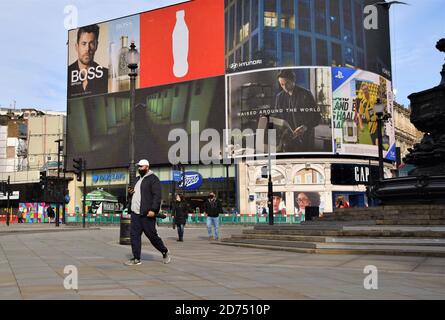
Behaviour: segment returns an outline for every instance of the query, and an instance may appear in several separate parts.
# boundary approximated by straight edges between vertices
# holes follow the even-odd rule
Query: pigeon
[[[374,3],[374,5],[383,7],[385,9],[389,10],[392,5],[394,4],[398,4],[409,5],[409,4],[404,2],[398,1],[391,1],[389,2],[383,1],[379,2]]]

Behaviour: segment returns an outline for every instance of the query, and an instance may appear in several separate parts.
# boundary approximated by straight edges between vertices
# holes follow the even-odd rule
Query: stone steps
[[[260,240],[254,239],[239,239],[231,238],[229,239],[223,239],[223,241],[215,244],[221,245],[225,245],[263,249],[294,252],[299,253],[322,254],[357,254],[361,255],[365,254],[380,255],[409,256],[445,257],[445,247],[404,245],[406,246],[388,245],[372,245],[350,244],[337,244],[315,243],[310,243],[295,241]]]
[[[367,245],[371,244],[372,245],[376,244],[383,245],[393,245],[406,246],[410,245],[423,246],[445,246],[445,239],[429,239],[393,238],[386,237],[378,238],[370,238],[342,237],[333,237],[311,236],[278,235],[256,234],[245,234],[241,235],[234,235],[229,239],[262,240],[293,241],[293,242],[306,243],[319,243],[336,244]]]
[[[425,227],[415,226],[408,226],[346,225],[335,223],[331,225],[327,224],[317,226],[317,224],[301,225],[273,225],[257,225],[252,229],[243,230],[242,234],[234,235],[230,238],[222,240],[219,244],[264,249],[281,250],[302,253],[347,254],[406,255],[436,257],[445,257],[445,226],[438,227],[432,226]]]

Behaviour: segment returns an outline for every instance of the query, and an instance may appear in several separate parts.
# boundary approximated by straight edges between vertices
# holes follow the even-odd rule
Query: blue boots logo
[[[203,178],[201,174],[197,172],[187,172],[186,171],[184,180],[181,180],[178,186],[184,190],[196,190],[200,188],[202,186],[203,182]]]

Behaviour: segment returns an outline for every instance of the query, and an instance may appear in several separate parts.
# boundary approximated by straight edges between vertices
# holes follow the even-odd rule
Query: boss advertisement
[[[243,145],[235,144],[234,139],[227,142],[233,146],[237,155],[260,154],[268,149],[262,143],[266,144],[268,121],[273,124],[273,128],[276,132],[276,142],[275,149],[276,153],[332,153],[331,102],[331,68],[288,68],[257,71],[253,71],[227,76],[228,99],[227,97],[228,129],[243,131]],[[253,147],[248,142],[248,137],[253,134],[256,140],[253,150],[246,150]]]
[[[384,113],[391,115],[393,114],[393,105],[391,83],[384,78],[376,74],[364,71],[346,68],[333,68],[332,74],[333,86],[333,118],[335,145],[335,152],[339,154],[358,155],[365,155],[378,156],[378,132],[377,115],[375,111],[376,104],[380,101],[384,106]],[[392,117],[385,122],[382,129],[384,156],[387,160],[395,161],[396,157],[395,134],[394,120]]]
[[[90,25],[69,31],[68,99],[74,98],[118,92],[129,91],[130,87],[129,71],[126,58],[130,46],[133,42],[140,54],[140,60],[136,88],[143,87],[153,87],[167,84],[223,75],[224,71],[224,4],[223,0],[196,0],[103,23]]]

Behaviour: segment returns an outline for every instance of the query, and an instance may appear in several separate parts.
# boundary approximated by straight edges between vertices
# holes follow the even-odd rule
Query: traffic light
[[[46,184],[47,179],[47,175],[46,171],[40,171],[40,184],[42,189],[44,189]]]
[[[81,158],[77,158],[79,159],[74,158],[73,160],[74,164],[73,165],[74,169],[74,173],[75,173],[77,177],[77,181],[82,181],[82,175],[83,167],[82,162],[83,164],[83,159]]]
[[[268,168],[267,166],[263,166],[261,169],[261,176],[263,179],[267,179],[269,177]]]
[[[2,181],[0,185],[1,191],[0,189],[1,194],[2,192],[5,197],[7,193],[7,183],[6,181]]]

